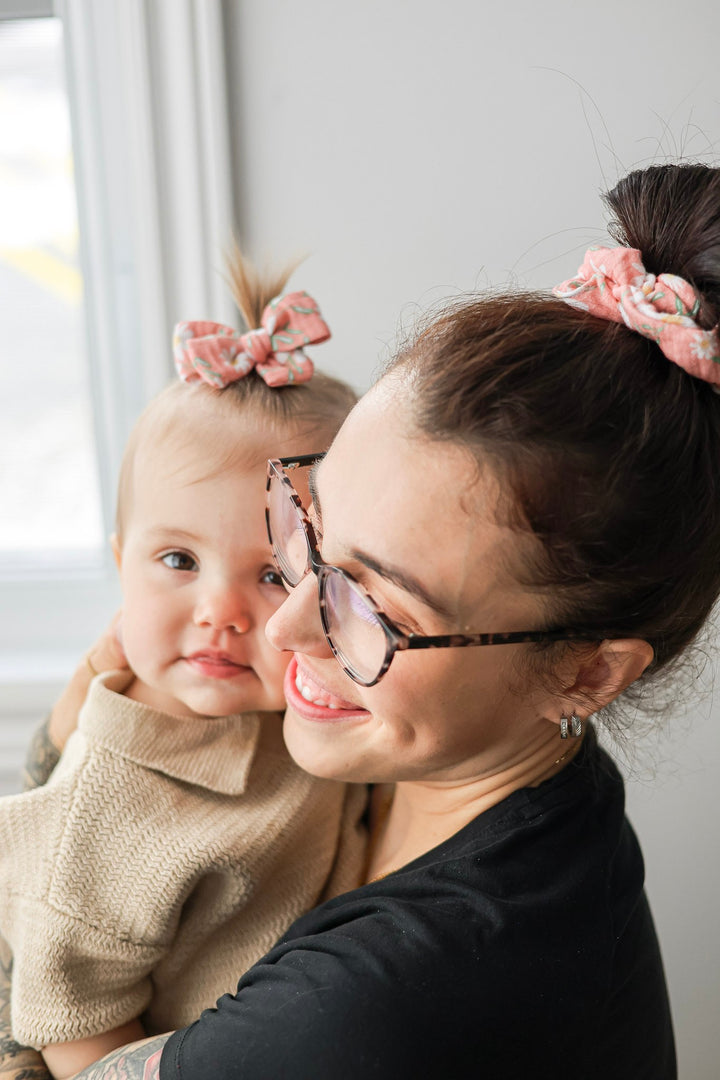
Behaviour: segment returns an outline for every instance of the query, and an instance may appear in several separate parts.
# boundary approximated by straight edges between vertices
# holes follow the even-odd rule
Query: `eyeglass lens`
[[[294,587],[300,582],[310,567],[310,552],[304,523],[298,510],[283,482],[277,475],[273,474],[271,479],[268,496],[268,511],[273,550],[280,572],[288,585]]]
[[[360,588],[336,568],[329,567],[322,574],[322,603],[324,628],[329,641],[346,669],[362,683],[372,683],[377,677],[385,661],[387,646],[385,631]],[[278,476],[272,475],[268,497],[268,512],[274,554],[280,571],[288,586],[296,587],[311,567],[310,546],[304,521],[286,486]]]
[[[328,635],[345,666],[364,683],[374,682],[381,670],[387,653],[387,641],[384,629],[359,588],[341,573],[331,571],[326,576],[324,586],[324,613]]]

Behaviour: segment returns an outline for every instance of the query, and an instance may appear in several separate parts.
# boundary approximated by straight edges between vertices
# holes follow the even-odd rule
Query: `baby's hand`
[[[122,611],[118,611],[115,615],[108,627],[91,648],[85,653],[85,664],[91,677],[100,672],[121,669],[127,667],[127,661],[123,650],[121,630],[122,622]]]

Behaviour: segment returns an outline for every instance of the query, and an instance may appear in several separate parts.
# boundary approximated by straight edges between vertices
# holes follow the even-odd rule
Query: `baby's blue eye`
[[[198,569],[198,565],[194,558],[185,552],[179,551],[171,551],[160,557],[164,565],[173,570],[184,571],[194,571]]]

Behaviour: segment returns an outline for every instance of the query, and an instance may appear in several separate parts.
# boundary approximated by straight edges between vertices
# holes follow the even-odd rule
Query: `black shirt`
[[[170,1037],[161,1059],[160,1080],[341,1080],[444,1078],[618,1080],[675,1080],[676,1070],[671,1020],[658,944],[643,888],[643,861],[635,835],[625,817],[622,779],[590,731],[578,756],[561,772],[538,787],[518,790],[439,846],[390,876],[332,900],[296,921],[279,943],[241,978],[235,996],[226,995],[194,1024]]]

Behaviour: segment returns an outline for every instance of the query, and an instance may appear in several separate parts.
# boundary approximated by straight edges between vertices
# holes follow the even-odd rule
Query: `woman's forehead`
[[[494,470],[480,467],[464,446],[431,440],[413,428],[408,406],[387,394],[372,393],[352,412],[314,477],[322,515],[324,542],[328,544],[326,558],[340,558],[358,550],[380,563],[404,568],[425,582],[436,595],[439,588],[459,614],[468,603],[478,606],[490,593],[515,591],[518,587],[511,569],[523,546],[521,536],[496,521],[500,489]]]
[[[453,443],[435,441],[420,433],[414,425],[409,407],[400,394],[387,393],[384,379],[360,401],[345,421],[317,472],[317,486],[323,502],[331,496],[344,504],[355,500],[376,499],[391,506],[399,498],[407,511],[414,510],[407,523],[424,516],[439,499],[446,511],[455,510],[462,516],[467,516],[467,499],[477,495],[479,471],[476,461],[465,448]]]

